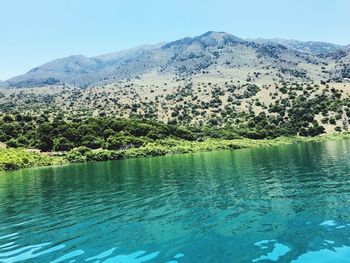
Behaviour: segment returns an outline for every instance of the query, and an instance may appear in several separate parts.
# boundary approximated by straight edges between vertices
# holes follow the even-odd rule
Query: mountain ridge
[[[319,42],[273,39],[252,39],[246,40],[224,32],[209,31],[199,36],[187,37],[171,42],[152,45],[146,45],[117,52],[88,57],[81,55],[74,55],[56,59],[34,68],[25,73],[2,82],[2,86],[15,88],[36,87],[59,84],[67,84],[79,87],[86,87],[125,80],[138,78],[152,70],[156,70],[160,72],[173,72],[174,76],[182,70],[179,75],[193,75],[212,66],[220,61],[220,56],[225,57],[226,66],[238,64],[234,57],[242,56],[244,52],[249,53],[246,58],[257,53],[257,60],[248,62],[248,59],[242,58],[242,65],[248,64],[253,70],[258,62],[259,57],[263,56],[266,60],[282,58],[277,61],[269,63],[274,67],[278,67],[286,61],[292,63],[299,58],[317,63],[332,63],[340,57],[340,59],[348,56],[350,46],[342,46],[334,44]],[[339,73],[335,73],[328,78],[331,78]]]

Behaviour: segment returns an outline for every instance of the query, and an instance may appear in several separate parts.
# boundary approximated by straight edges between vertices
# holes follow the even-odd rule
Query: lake
[[[307,143],[288,146],[178,155],[53,167],[28,169],[0,174],[0,262],[208,262],[350,262],[350,139],[317,143]]]

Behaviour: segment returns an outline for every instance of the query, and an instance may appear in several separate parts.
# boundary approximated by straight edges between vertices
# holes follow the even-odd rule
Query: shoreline
[[[142,147],[138,148],[131,148],[123,150],[106,150],[102,149],[92,150],[85,147],[79,147],[70,151],[65,153],[64,156],[49,156],[42,153],[28,151],[28,149],[20,148],[12,148],[0,149],[0,172],[12,171],[25,168],[29,168],[51,166],[57,166],[75,163],[82,163],[98,161],[119,160],[135,158],[150,157],[178,154],[218,151],[223,150],[229,150],[287,145],[310,142],[319,142],[344,139],[350,139],[350,133],[339,133],[337,134],[331,134],[321,135],[314,137],[303,137],[299,136],[287,137],[281,137],[273,139],[263,139],[259,140],[243,138],[230,140],[218,139],[207,139],[203,141],[190,141],[171,139],[161,140],[149,143]]]

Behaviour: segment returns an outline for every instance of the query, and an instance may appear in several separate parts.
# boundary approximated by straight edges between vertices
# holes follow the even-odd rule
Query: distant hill
[[[269,40],[262,39],[250,40],[245,40],[223,32],[208,32],[200,36],[184,38],[173,42],[151,46],[144,46],[120,52],[93,57],[88,57],[81,55],[75,55],[55,60],[37,67],[22,75],[11,78],[0,85],[14,88],[46,86],[64,83],[79,87],[86,87],[128,79],[141,78],[148,72],[155,71],[159,74],[170,73],[173,77],[182,76],[192,76],[206,72],[221,70],[232,70],[232,75],[236,76],[235,67],[247,67],[254,71],[258,70],[264,66],[282,70],[281,74],[291,73],[289,67],[296,67],[297,71],[303,72],[294,74],[312,78],[331,79],[335,77],[340,82],[339,75],[342,70],[338,64],[328,69],[329,73],[315,76],[314,65],[334,63],[339,63],[339,57],[344,62],[349,63],[349,48],[329,43],[315,42],[305,42],[290,40],[273,39]],[[242,81],[248,77],[241,75]]]

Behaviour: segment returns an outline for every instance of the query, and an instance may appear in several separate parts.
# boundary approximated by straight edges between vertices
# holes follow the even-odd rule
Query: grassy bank
[[[286,145],[305,142],[314,142],[338,139],[350,138],[350,134],[335,134],[333,135],[326,135],[314,137],[282,137],[275,139],[271,139],[255,140],[246,138],[229,140],[217,139],[208,139],[200,142],[172,139],[159,140],[155,142],[149,143],[142,147],[136,148],[132,148],[121,150],[112,150],[98,149],[94,150],[84,147],[78,147],[68,152],[62,157],[52,157],[36,152],[30,152],[24,149],[0,149],[0,170],[11,170],[39,166],[45,166],[69,163],[112,160],[118,160],[123,159],[165,155],[170,154],[190,153],[221,150],[251,148]]]
[[[69,162],[103,161],[104,160],[116,160],[123,159],[165,155],[172,154],[190,153],[233,149],[254,148],[272,146],[286,145],[305,142],[313,142],[340,139],[350,138],[350,134],[337,134],[335,135],[326,135],[314,137],[301,137],[297,136],[291,137],[282,137],[274,139],[269,139],[255,140],[246,138],[229,140],[217,139],[209,139],[199,142],[195,141],[177,140],[171,139],[161,140],[151,143],[149,143],[142,147],[138,148],[132,148],[124,150],[104,150],[102,149],[92,150],[85,147],[79,147],[67,153],[65,157]]]
[[[26,168],[40,166],[47,166],[61,164],[68,162],[63,158],[54,157],[50,157],[40,153],[35,152],[31,152],[24,149],[16,149],[10,148],[8,149],[0,149],[0,171],[3,170],[7,171],[8,170],[13,170],[22,168]]]

